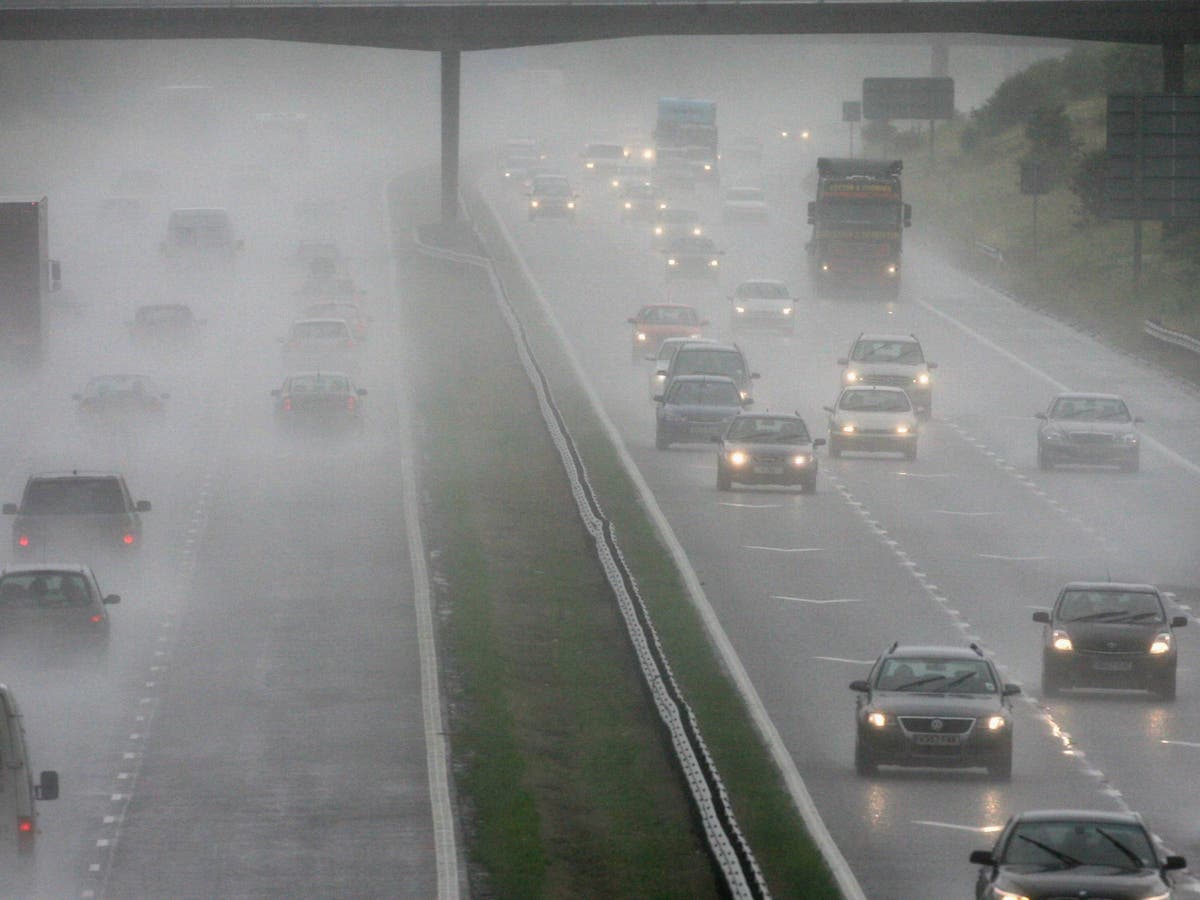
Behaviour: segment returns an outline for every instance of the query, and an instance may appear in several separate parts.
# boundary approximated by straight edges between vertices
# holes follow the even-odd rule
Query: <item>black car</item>
[[[803,419],[798,415],[762,414],[741,414],[731,422],[723,437],[715,439],[720,445],[717,458],[717,488],[722,491],[730,490],[733,483],[799,485],[804,493],[816,492],[818,464],[814,449],[825,444],[824,438],[812,439]]]
[[[1037,810],[1017,814],[1008,820],[992,850],[973,850],[969,861],[980,866],[975,887],[975,900],[997,900],[1001,898],[1026,898],[1030,900],[1058,900],[1062,898],[1103,898],[1107,900],[1148,900],[1173,896],[1169,872],[1186,868],[1186,860],[1180,856],[1160,857],[1151,834],[1137,813],[1084,810]]]
[[[621,202],[621,215],[622,221],[649,221],[654,219],[658,212],[665,208],[665,201],[660,200],[654,186],[648,183],[634,182],[625,186],[622,191]]]
[[[731,420],[751,401],[742,399],[736,383],[733,379],[725,376],[701,375],[682,375],[671,379],[665,394],[656,396],[656,449],[666,450],[675,442],[707,441],[724,433]]]
[[[281,387],[270,392],[274,400],[274,412],[277,424],[282,428],[293,430],[305,428],[324,430],[343,428],[358,430],[362,428],[362,399],[367,393],[366,389],[356,387],[349,375],[339,372],[314,372],[291,373],[284,381]]]
[[[1052,610],[1034,612],[1033,620],[1043,625],[1042,693],[1051,697],[1064,688],[1086,686],[1145,689],[1172,700],[1176,693],[1177,649],[1173,629],[1187,625],[1187,616],[1168,617],[1161,593],[1153,585],[1100,582],[1073,582],[1062,588]]]
[[[981,767],[1000,780],[1011,778],[1013,729],[1010,697],[1021,692],[1018,685],[1004,683],[995,666],[974,643],[968,648],[940,646],[900,646],[897,642],[876,660],[866,680],[853,681],[849,687],[857,693],[855,768],[860,775],[875,774],[879,765],[922,767]]]
[[[719,276],[720,257],[723,253],[709,237],[692,235],[676,238],[671,241],[666,252],[666,278],[704,278],[715,279]]]
[[[1140,459],[1140,440],[1136,427],[1142,420],[1131,415],[1124,401],[1117,395],[1090,393],[1065,393],[1054,397],[1046,411],[1034,415],[1039,421],[1037,440],[1037,456],[1039,467],[1045,471],[1061,463],[1103,465],[1115,465],[1126,471],[1138,471]]]
[[[86,565],[14,565],[0,569],[0,645],[8,656],[31,650],[38,652],[71,653],[77,651],[102,655],[108,645],[110,625],[105,605],[120,603],[120,595],[103,595],[91,569]]]
[[[2,514],[15,516],[13,524],[13,550],[20,558],[29,558],[36,554],[44,559],[48,553],[77,548],[87,551],[99,549],[136,550],[142,542],[141,513],[151,511],[150,501],[132,499],[123,476],[117,473],[97,472],[39,473],[28,478],[20,505],[13,503],[3,503]]]

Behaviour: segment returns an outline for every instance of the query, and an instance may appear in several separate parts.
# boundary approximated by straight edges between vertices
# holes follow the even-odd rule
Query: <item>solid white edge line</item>
[[[1043,380],[1060,392],[1066,392],[1073,389],[1055,379],[1045,372],[987,338],[957,318],[934,306],[924,299],[916,298],[917,304],[956,327],[985,346],[1003,356],[1036,377]],[[1180,454],[1144,432],[1140,432],[1142,443],[1151,446],[1172,462],[1195,475],[1200,476],[1200,466]],[[1005,301],[1012,303],[1016,301],[973,279],[968,280],[980,289],[984,290]]]
[[[411,386],[406,379],[400,386],[400,394],[396,404],[400,413],[399,446],[402,500],[412,574],[421,678],[422,707],[437,879],[438,900],[457,900],[461,892],[461,878],[453,808],[448,777],[448,749],[442,715],[437,653],[432,611],[432,597],[419,511],[419,483],[415,451],[410,430]],[[396,237],[387,186],[384,187],[383,205],[389,240],[388,253],[392,300],[398,305],[401,301],[397,276]]]
[[[810,834],[820,850],[846,900],[866,900],[866,895],[826,826],[794,762],[717,617],[683,548],[658,504],[656,498],[630,455],[618,430],[606,412],[538,282],[517,248],[511,233],[491,202],[477,187],[479,196],[489,209],[512,256],[517,262],[592,408],[637,490],[647,512],[682,576],[692,603],[699,613],[723,663],[751,712],[752,718],[782,775],[794,802]]]

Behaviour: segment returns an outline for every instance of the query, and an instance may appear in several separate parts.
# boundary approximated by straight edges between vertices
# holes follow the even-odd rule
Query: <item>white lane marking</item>
[[[1161,739],[1160,744],[1168,745],[1183,746],[1193,748],[1200,748],[1200,742],[1179,741],[1173,740]]]
[[[988,517],[998,515],[996,512],[984,511],[978,511],[974,512],[968,511],[940,510],[932,510],[931,512],[935,514],[969,517]]]
[[[852,603],[865,602],[864,600],[855,598],[842,598],[821,600],[780,595],[772,595],[771,599],[817,605],[821,605],[841,603]]]
[[[824,548],[813,547],[797,548],[790,548],[750,545],[744,545],[742,549],[787,553],[799,553],[822,552]]]
[[[925,300],[919,298],[915,301],[921,306],[955,326],[978,341],[1021,367],[1034,376],[1044,380],[1060,392],[1067,392],[1071,388],[992,341],[958,319],[935,307]],[[1195,475],[1200,475],[1200,466],[1145,433],[1141,432],[1142,443],[1153,447],[1171,461]]]
[[[923,479],[958,478],[959,476],[955,473],[918,473],[903,471],[898,471],[894,473],[897,477],[905,477]]]
[[[1030,556],[1012,556],[995,554],[977,553],[977,557],[981,558],[1008,561],[1036,561],[1049,559],[1050,557],[1038,555]]]
[[[975,826],[962,825],[953,823],[924,820],[912,820],[912,824],[966,831],[985,834],[996,833],[1003,829],[1003,825]]]
[[[764,509],[781,508],[782,504],[750,504],[721,501],[718,505],[737,508],[760,509]]]
[[[875,660],[863,660],[826,656],[814,656],[813,659],[819,660],[861,665],[871,665]]]

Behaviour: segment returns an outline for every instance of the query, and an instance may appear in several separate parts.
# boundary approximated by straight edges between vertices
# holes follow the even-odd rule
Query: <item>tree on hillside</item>
[[[1103,218],[1105,179],[1107,168],[1107,152],[1103,148],[1083,154],[1079,159],[1073,169],[1069,185],[1076,198],[1075,212],[1081,217],[1077,224],[1083,226],[1090,224]]]
[[[996,135],[1027,120],[1033,111],[1041,107],[1053,107],[1065,103],[1068,98],[1063,88],[1062,79],[1063,64],[1060,59],[1042,60],[1002,82],[990,98],[971,114],[985,136]]]

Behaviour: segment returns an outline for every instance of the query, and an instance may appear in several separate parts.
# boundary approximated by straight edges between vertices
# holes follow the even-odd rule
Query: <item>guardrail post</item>
[[[461,52],[457,50],[442,50],[441,55],[441,148],[442,222],[449,225],[457,220],[459,185],[460,82],[461,76]]]

